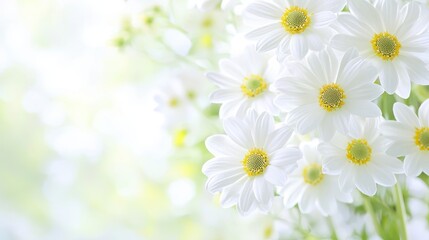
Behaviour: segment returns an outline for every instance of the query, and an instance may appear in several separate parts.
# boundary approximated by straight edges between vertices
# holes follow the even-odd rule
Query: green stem
[[[406,212],[402,191],[400,186],[398,182],[394,188],[394,195],[396,203],[396,208],[398,220],[398,225],[400,232],[401,236],[401,240],[407,240],[406,218]]]
[[[334,224],[332,220],[332,217],[329,217],[327,218],[331,233],[331,239],[333,240],[337,240],[339,239],[336,232]]]
[[[370,215],[375,229],[377,233],[381,238],[383,235],[382,229],[380,225],[377,217],[372,206],[371,202],[369,197],[367,196],[362,195],[364,203],[365,208],[366,210]]]

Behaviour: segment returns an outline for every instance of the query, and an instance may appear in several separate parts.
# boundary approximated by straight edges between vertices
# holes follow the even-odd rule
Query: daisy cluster
[[[349,204],[375,195],[381,186],[387,191],[396,184],[395,190],[401,200],[400,187],[397,183],[400,176],[418,176],[423,172],[429,175],[429,99],[418,92],[429,84],[429,10],[427,6],[414,1],[378,0],[374,1],[360,0],[260,0],[247,2],[238,15],[248,27],[242,26],[247,45],[240,54],[219,61],[219,72],[208,72],[207,77],[218,87],[210,95],[211,103],[221,104],[219,116],[222,121],[225,134],[217,134],[206,138],[206,148],[215,156],[204,164],[202,171],[208,178],[205,188],[212,193],[220,193],[220,202],[223,207],[235,206],[240,214],[246,215],[256,211],[269,212],[272,208],[275,196],[282,196],[285,207],[290,208],[297,206],[302,213],[318,212],[325,216],[335,214],[341,203]]]

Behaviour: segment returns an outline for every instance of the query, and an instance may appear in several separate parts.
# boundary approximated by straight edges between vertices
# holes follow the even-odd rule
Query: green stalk
[[[331,233],[331,240],[337,240],[340,238],[338,238],[334,224],[332,220],[332,217],[329,217],[327,218]]]
[[[377,217],[373,208],[369,197],[364,195],[362,195],[364,203],[364,206],[367,212],[369,213],[373,223],[375,229],[378,235],[382,238],[383,234],[383,232]]]
[[[406,212],[402,191],[400,186],[398,182],[394,188],[394,194],[396,205],[396,212],[398,219],[398,226],[400,231],[401,239],[402,240],[407,240],[406,218]]]

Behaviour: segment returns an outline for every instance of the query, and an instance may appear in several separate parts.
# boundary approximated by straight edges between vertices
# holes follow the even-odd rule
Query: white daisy
[[[337,201],[346,202],[351,202],[352,200],[350,193],[344,193],[340,191],[338,183],[338,176],[333,176],[327,175],[322,172],[322,162],[320,154],[317,150],[317,140],[309,143],[303,143],[301,146],[301,150],[303,154],[303,158],[298,161],[298,168],[290,174],[282,193],[284,196],[286,206],[292,207],[297,203],[302,213],[309,213],[316,209],[324,216],[334,214],[337,210]]]
[[[395,103],[393,109],[394,114],[397,121],[387,121],[382,124],[382,133],[387,137],[393,141],[388,150],[388,153],[394,156],[405,156],[404,163],[404,171],[407,176],[418,176],[423,170],[425,174],[429,175],[429,100],[426,100],[420,107],[418,111],[419,116],[416,116],[413,110],[401,103]]]
[[[278,73],[275,63],[268,64],[268,60],[266,55],[256,53],[252,47],[247,47],[243,53],[236,57],[231,59],[222,59],[219,64],[221,73],[208,73],[207,77],[220,88],[211,94],[210,98],[213,103],[222,103],[219,114],[221,118],[232,116],[243,116],[248,109],[253,109],[260,113],[265,111],[274,115],[278,115],[278,110],[273,103],[275,93],[270,89],[272,81],[276,78]]]
[[[295,57],[301,59],[306,55],[309,49],[318,51],[324,47],[331,36],[332,32],[330,26],[336,19],[336,14],[344,8],[345,4],[345,0],[326,0],[322,1],[316,0],[276,0],[272,1],[258,1],[250,4],[246,9],[245,14],[251,19],[255,19],[264,26],[259,26],[255,29],[247,34],[248,38],[257,40],[256,47],[258,51],[268,51],[277,48],[278,53],[290,53]]]
[[[377,74],[375,69],[358,57],[356,51],[349,51],[340,59],[331,51],[324,50],[320,52],[309,54],[306,62],[291,63],[290,68],[293,75],[278,79],[275,85],[280,93],[275,100],[276,105],[281,109],[288,112],[287,122],[295,126],[298,132],[305,135],[316,128],[322,139],[328,140],[332,137],[336,130],[347,132],[348,127],[351,116],[374,117],[381,116],[381,112],[378,106],[372,101],[380,96],[384,90],[378,85],[374,84]]]
[[[222,10],[223,9],[229,9],[239,3],[239,0],[193,0],[195,1],[195,5],[200,9],[206,11],[214,9],[220,2]]]
[[[208,178],[206,185],[207,190],[212,193],[221,192],[220,200],[223,207],[229,207],[236,204],[240,214],[245,215],[257,209],[264,211],[268,211],[271,206],[274,195],[274,186],[283,186],[286,181],[286,174],[292,171],[296,166],[296,162],[301,156],[299,148],[284,147],[292,133],[291,129],[285,127],[275,128],[273,117],[266,113],[262,113],[259,117],[255,111],[250,111],[244,118],[229,118],[224,121],[224,128],[227,135],[213,135],[206,140],[206,147],[215,157],[204,164],[202,171]]]
[[[355,122],[350,129],[349,134],[345,135],[337,133],[330,143],[321,143],[318,150],[322,153],[323,159],[323,169],[326,174],[339,175],[339,184],[342,191],[351,191],[355,185],[358,190],[367,195],[374,196],[377,190],[376,183],[382,186],[388,187],[393,186],[396,182],[395,174],[402,173],[403,169],[402,162],[396,158],[386,154],[387,147],[386,140],[379,132],[379,119],[375,118]]]
[[[420,5],[414,2],[403,5],[397,1],[387,0],[376,1],[375,6],[364,0],[348,0],[348,6],[351,12],[342,14],[338,17],[339,29],[340,34],[334,36],[331,43],[332,47],[345,51],[350,48],[356,48],[362,56],[372,63],[377,68],[381,84],[386,92],[390,94],[395,93],[404,99],[409,97],[411,85],[410,80],[418,84],[425,85],[429,85],[429,71],[426,63],[429,46],[428,15],[426,11],[422,11]]]

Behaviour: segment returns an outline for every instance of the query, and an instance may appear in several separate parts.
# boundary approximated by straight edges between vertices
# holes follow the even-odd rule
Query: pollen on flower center
[[[415,132],[415,136],[414,137],[415,143],[419,148],[421,150],[429,151],[429,127],[424,127],[420,128],[417,128]]]
[[[323,179],[324,178],[324,174],[322,172],[322,167],[320,164],[316,163],[313,163],[308,165],[303,169],[302,173],[304,180],[304,182],[309,184],[312,185],[316,185],[320,183]]]
[[[355,139],[350,142],[349,142],[347,147],[346,150],[347,151],[346,155],[349,160],[353,163],[359,165],[363,165],[368,163],[371,159],[372,150],[368,143],[365,139]]]
[[[324,85],[320,90],[319,97],[319,105],[325,110],[329,112],[336,110],[340,108],[345,104],[344,100],[346,97],[344,91],[338,84],[334,83]]]
[[[375,34],[371,41],[372,46],[374,51],[376,55],[384,60],[392,60],[398,56],[401,45],[396,36],[386,32],[382,32],[384,33]]]
[[[299,6],[292,6],[288,8],[287,8],[282,16],[281,21],[282,24],[286,31],[291,34],[296,34],[301,33],[310,25],[311,21],[311,19],[307,9],[298,7]]]
[[[242,162],[244,169],[248,176],[256,176],[262,174],[265,170],[269,164],[269,161],[267,153],[263,150],[261,149],[255,148],[249,150],[242,161]]]
[[[264,92],[267,88],[267,83],[260,75],[252,74],[243,79],[243,82],[241,86],[241,89],[244,94],[249,97],[254,97]]]

